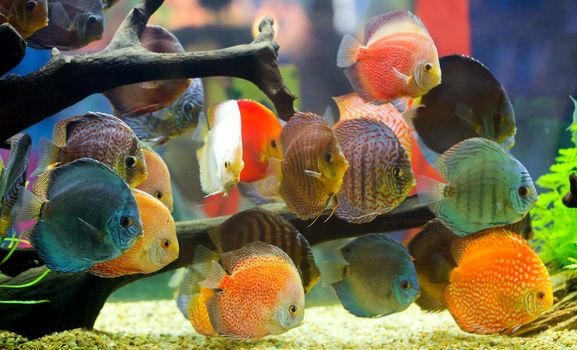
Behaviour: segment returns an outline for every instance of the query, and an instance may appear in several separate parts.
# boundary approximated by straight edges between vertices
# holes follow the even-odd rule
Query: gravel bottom
[[[503,336],[480,336],[461,332],[447,312],[434,314],[421,312],[415,305],[402,313],[379,319],[362,319],[354,317],[338,306],[307,308],[304,325],[283,335],[270,337],[257,341],[237,341],[220,338],[206,338],[196,334],[172,301],[145,301],[126,303],[106,303],[95,325],[95,331],[75,330],[57,333],[31,341],[9,332],[0,332],[0,349],[112,349],[116,350],[129,349],[489,349],[577,349],[577,331],[545,332],[535,337],[519,338]]]

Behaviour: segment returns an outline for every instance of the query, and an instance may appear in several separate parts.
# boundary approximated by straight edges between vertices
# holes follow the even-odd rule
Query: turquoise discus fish
[[[415,185],[415,181],[408,154],[397,137],[392,130],[379,120],[369,117],[361,117],[353,119],[340,121],[334,127],[335,134],[342,150],[350,166],[345,174],[341,188],[337,195],[339,205],[336,210],[336,215],[340,218],[353,223],[361,223],[370,222],[379,215],[390,211],[400,204]]]
[[[488,228],[510,224],[520,221],[534,205],[537,199],[537,193],[531,177],[525,167],[511,155],[507,153],[495,142],[482,138],[472,138],[463,141],[452,147],[440,156],[436,163],[436,168],[448,183],[443,183],[424,177],[420,177],[417,184],[419,199],[429,205],[430,210],[437,216],[448,229],[461,237]]]
[[[90,267],[96,263],[116,258],[132,245],[133,241],[144,233],[136,201],[129,187],[125,181],[104,164],[92,159],[82,158],[44,173],[39,179],[35,187],[37,196],[25,189],[23,196],[23,202],[17,218],[19,221],[34,219],[39,221],[31,228],[30,241],[50,269],[62,272],[77,272]]]
[[[333,256],[320,263],[321,275],[321,284],[332,286],[343,306],[352,314],[359,317],[380,317],[399,312],[404,310],[420,296],[420,290],[415,267],[407,249],[399,243],[381,234],[370,234],[356,239],[340,248],[335,250]]]

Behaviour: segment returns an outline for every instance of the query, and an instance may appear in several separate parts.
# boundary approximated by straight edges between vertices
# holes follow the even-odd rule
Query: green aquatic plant
[[[573,122],[568,129],[571,133],[571,138],[576,147],[559,149],[555,164],[550,167],[550,172],[538,178],[537,183],[544,191],[540,194],[536,205],[532,212],[532,223],[534,228],[537,247],[544,262],[559,267],[577,269],[577,208],[567,208],[562,202],[562,198],[570,189],[568,178],[571,173],[577,172],[577,109],[573,112]],[[574,103],[577,107],[577,102],[571,98]]]

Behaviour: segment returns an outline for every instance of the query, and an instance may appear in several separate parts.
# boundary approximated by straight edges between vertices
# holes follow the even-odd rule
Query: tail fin
[[[429,311],[440,311],[446,309],[444,298],[445,291],[449,282],[449,277],[452,270],[456,265],[450,251],[451,242],[457,238],[454,234],[444,227],[440,221],[436,219],[429,222],[423,229],[409,244],[409,251],[413,257],[421,289],[421,294],[416,303],[423,309]]]
[[[351,66],[356,63],[357,50],[362,46],[355,38],[348,34],[343,37],[338,50],[337,59],[337,66],[340,68],[346,68]]]
[[[37,168],[32,174],[32,176],[37,176],[54,166],[57,162],[60,149],[59,147],[46,138],[40,138],[40,160]]]
[[[431,178],[424,176],[418,176],[417,183],[417,194],[419,199],[419,203],[425,205],[430,205],[438,203],[444,199],[444,191],[447,185],[441,182]]]
[[[15,208],[16,213],[15,222],[23,222],[31,220],[37,220],[40,214],[43,203],[41,199],[24,187],[21,194],[16,203]]]

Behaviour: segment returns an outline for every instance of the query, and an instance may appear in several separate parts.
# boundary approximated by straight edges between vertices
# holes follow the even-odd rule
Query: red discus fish
[[[352,119],[364,116],[370,116],[381,121],[393,131],[405,149],[410,160],[412,153],[412,149],[411,130],[409,126],[398,109],[391,104],[385,104],[377,105],[364,102],[357,93],[351,93],[345,95],[334,97],[333,98],[339,110],[339,120],[345,120]]]
[[[237,102],[241,116],[242,143],[244,167],[240,175],[240,182],[253,182],[264,179],[269,173],[269,158],[273,158],[282,159],[282,152],[280,148],[280,136],[282,129],[279,119],[265,106],[257,102],[249,100],[238,100]]]
[[[204,256],[195,255],[195,263],[185,278],[184,285],[186,289],[200,291],[187,298],[181,286],[181,294],[178,299],[189,299],[188,305],[184,303],[179,305],[191,322],[197,332],[207,335],[217,335],[235,338],[257,339],[267,335],[283,333],[302,324],[304,315],[304,292],[298,270],[288,255],[281,248],[257,241],[246,245],[242,248],[223,254],[221,258],[222,265],[214,260],[204,260]],[[204,280],[199,284],[196,279],[209,269]]]
[[[409,11],[395,11],[373,18],[365,27],[364,46],[350,35],[345,35],[338,49],[337,66],[345,69],[345,73],[353,88],[365,102],[385,103],[390,102],[400,97],[415,97],[422,96],[441,82],[441,73],[437,50],[433,41],[421,20]]]
[[[424,230],[410,243],[409,250],[414,257],[421,288],[421,297],[416,301],[423,309],[436,311],[447,308],[461,329],[469,332],[481,334],[509,333],[521,326],[536,319],[542,312],[552,306],[553,300],[552,284],[546,267],[537,255],[522,237],[502,227],[489,229],[463,238],[456,236],[435,219],[425,226]]]
[[[141,273],[146,274],[156,272],[176,259],[179,253],[179,245],[176,234],[176,229],[174,221],[169,211],[164,204],[147,193],[137,190],[132,190],[138,206],[138,208],[143,225],[144,235],[135,241],[132,246],[125,251],[120,257],[101,263],[92,266],[89,270],[92,274],[102,277],[109,278],[132,274]]]

